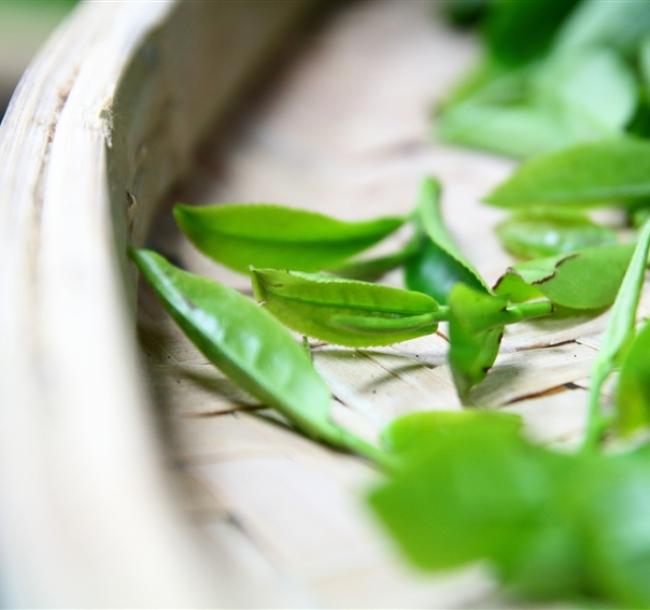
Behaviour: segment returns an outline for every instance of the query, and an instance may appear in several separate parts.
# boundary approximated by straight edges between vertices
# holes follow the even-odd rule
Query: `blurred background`
[[[4,114],[12,93],[22,73],[33,56],[54,28],[76,4],[77,0],[0,0],[0,121]]]

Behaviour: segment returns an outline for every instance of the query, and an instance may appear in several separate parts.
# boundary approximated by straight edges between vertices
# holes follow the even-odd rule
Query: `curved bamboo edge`
[[[209,573],[204,556],[176,502],[144,388],[133,335],[133,321],[125,291],[125,243],[142,241],[157,201],[190,162],[192,150],[210,122],[233,101],[242,79],[304,10],[306,2],[249,0],[232,3],[167,1],[126,3],[84,2],[56,32],[22,78],[0,130],[0,514],[2,594],[8,606],[125,607],[188,607],[257,604],[249,591],[243,601],[233,591],[246,591]]]

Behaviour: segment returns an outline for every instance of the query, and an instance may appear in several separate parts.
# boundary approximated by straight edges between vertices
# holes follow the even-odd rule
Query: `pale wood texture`
[[[133,340],[133,321],[124,290],[125,247],[131,233],[137,242],[158,199],[186,168],[193,148],[208,124],[225,111],[252,70],[268,58],[282,36],[310,4],[296,1],[168,2],[84,2],[56,32],[22,78],[0,130],[0,498],[2,600],[7,606],[62,607],[185,607],[256,604],[267,598],[245,586],[247,557],[231,561],[226,548],[219,561],[230,568],[215,572],[179,508],[177,489],[170,477],[147,398]]]
[[[479,203],[481,196],[508,174],[514,164],[496,157],[442,145],[431,138],[430,109],[475,57],[475,42],[440,23],[430,2],[366,2],[343,9],[309,42],[264,98],[203,156],[191,182],[176,198],[186,202],[270,201],[310,208],[351,219],[411,210],[421,178],[431,173],[444,181],[444,214],[461,247],[491,282],[513,261],[502,250],[492,230],[502,213]],[[378,476],[364,463],[311,443],[254,412],[256,403],[232,386],[179,334],[146,290],[141,310],[141,335],[158,404],[169,412],[171,433],[181,467],[214,501],[212,513],[201,512],[200,526],[211,535],[235,522],[265,568],[258,576],[302,593],[318,607],[486,607],[499,602],[489,578],[480,570],[459,572],[446,578],[423,578],[402,563],[363,506],[363,493]],[[496,366],[471,397],[476,405],[522,414],[530,436],[552,445],[575,446],[583,431],[589,372],[607,316],[520,324],[507,332]],[[419,409],[460,409],[446,361],[447,341],[441,334],[382,349],[352,350],[315,343],[314,360],[334,393],[334,417],[372,439],[397,415]],[[164,210],[151,243],[188,268],[249,291],[248,281],[203,258],[172,228],[169,210]],[[399,273],[385,280],[400,285]]]

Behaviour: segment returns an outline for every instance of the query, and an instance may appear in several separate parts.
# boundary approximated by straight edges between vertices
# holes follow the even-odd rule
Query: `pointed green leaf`
[[[332,269],[328,269],[328,272],[341,277],[367,281],[376,281],[390,271],[406,263],[419,250],[420,238],[414,238],[398,250],[390,254],[373,258],[354,260],[345,263],[339,267]]]
[[[440,204],[441,187],[438,181],[428,178],[422,183],[417,211],[417,220],[425,236],[420,249],[407,263],[405,273],[406,286],[410,289],[425,293],[431,296],[441,303],[445,303],[452,288],[459,282],[489,292],[489,289],[475,268],[462,254],[445,228],[441,215]]]
[[[557,305],[573,309],[591,310],[603,308],[612,304],[615,299],[634,249],[634,245],[611,245],[584,249],[576,253],[528,261],[513,265],[495,286],[495,294],[516,302],[544,296]]]
[[[628,434],[650,425],[650,323],[646,322],[634,340],[623,362],[617,385],[617,421],[618,429],[624,434]]]
[[[211,258],[237,271],[247,273],[250,265],[313,271],[329,268],[339,264],[351,256],[369,248],[400,227],[405,220],[397,217],[389,217],[363,222],[345,222],[314,212],[265,204],[228,204],[208,207],[177,205],[174,209],[174,215],[179,226],[197,248]]]
[[[567,149],[535,158],[525,163],[505,182],[485,198],[487,202],[500,207],[514,208],[532,206],[589,206],[637,200],[650,197],[650,142],[622,136],[621,138],[577,145]]]
[[[607,378],[621,362],[634,336],[636,316],[647,265],[648,255],[650,248],[650,220],[642,228],[613,306],[597,357],[592,368],[589,402],[589,412],[584,447],[589,448],[597,444],[604,429],[605,423],[600,407],[600,393]]]
[[[268,310],[289,327],[303,334],[333,343],[357,347],[376,345],[385,345],[432,333],[436,331],[438,304],[430,297],[420,293],[369,283],[326,276],[269,269],[252,269],[252,279],[255,296]]]
[[[148,250],[137,250],[131,253],[132,258],[148,282],[158,294],[167,310],[181,328],[204,355],[238,385],[265,404],[281,412],[301,430],[311,436],[339,446],[345,446],[345,432],[338,428],[329,418],[331,396],[327,386],[315,370],[308,355],[281,324],[254,302],[233,289],[176,268],[159,255]]]
[[[580,213],[567,210],[533,210],[516,214],[499,224],[496,229],[497,234],[507,250],[516,256],[524,258],[539,258],[565,254],[589,247],[614,244],[618,241],[616,233],[611,229],[593,222],[586,216]]]
[[[621,355],[628,345],[634,333],[636,314],[645,276],[650,245],[650,222],[647,222],[639,234],[636,246],[627,246],[632,250],[631,254],[627,257],[628,263],[625,267],[623,279],[619,286],[608,322],[607,328],[602,338],[602,343],[598,358],[599,362],[605,360],[619,365]],[[602,265],[600,275],[614,274],[613,268]]]
[[[502,321],[507,304],[505,300],[476,291],[460,283],[452,290],[449,301],[449,334],[450,346],[448,355],[453,377],[459,396],[465,400],[470,389],[484,379],[496,359],[503,333]]]

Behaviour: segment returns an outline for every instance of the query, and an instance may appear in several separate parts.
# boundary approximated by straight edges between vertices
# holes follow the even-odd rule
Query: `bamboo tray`
[[[491,281],[510,263],[491,231],[500,213],[479,204],[480,197],[511,170],[509,161],[443,146],[431,140],[429,110],[474,57],[474,42],[437,21],[428,1],[372,2],[344,6],[312,31],[263,90],[246,88],[311,12],[312,4],[301,0],[240,0],[236,2],[83,3],[50,40],[24,76],[0,131],[0,476],[3,595],[11,605],[57,606],[278,607],[487,607],[501,604],[487,571],[479,567],[432,579],[406,567],[364,509],[362,493],[376,476],[365,463],[304,440],[231,386],[174,328],[145,287],[136,299],[135,279],[125,257],[126,243],[149,244],[191,269],[245,289],[247,279],[228,274],[196,253],[178,234],[170,219],[169,202],[272,201],[317,209],[349,219],[410,210],[421,178],[432,173],[444,181],[446,218],[461,247]],[[475,404],[522,413],[531,435],[548,443],[571,445],[581,436],[587,380],[605,320],[601,318],[520,325],[506,336],[497,365],[473,395]],[[446,338],[441,334],[384,349],[348,350],[321,344],[313,346],[315,362],[335,394],[334,417],[372,438],[395,416],[416,409],[460,409],[445,360]],[[210,125],[221,126],[205,144]]]

